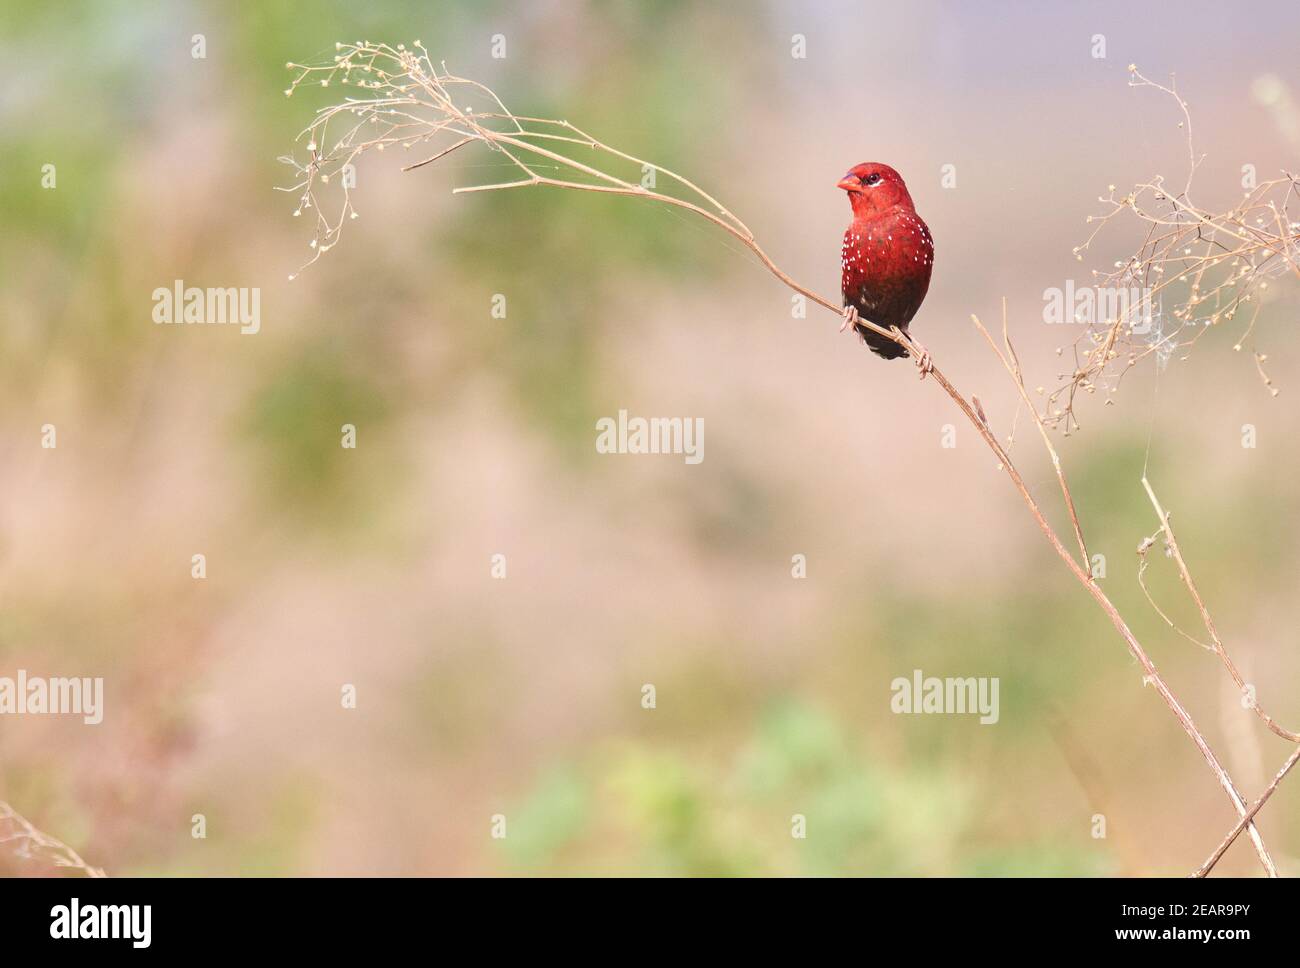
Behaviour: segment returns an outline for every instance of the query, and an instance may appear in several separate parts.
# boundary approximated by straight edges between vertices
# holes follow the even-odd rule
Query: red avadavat
[[[855,165],[836,186],[848,193],[854,217],[844,236],[842,252],[842,292],[846,319],[841,331],[852,325],[863,342],[876,354],[889,360],[910,355],[902,346],[857,324],[861,318],[887,329],[894,326],[906,333],[928,290],[933,263],[934,247],[929,229],[916,212],[911,197],[899,173],[887,165],[872,162]],[[923,379],[930,366],[929,355],[922,346],[921,359],[917,361]]]

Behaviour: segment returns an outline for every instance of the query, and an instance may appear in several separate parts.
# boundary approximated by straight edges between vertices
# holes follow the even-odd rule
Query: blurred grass
[[[264,494],[279,512],[325,512],[343,502],[363,510],[365,505],[352,494],[345,494],[345,488],[356,483],[356,475],[348,472],[355,450],[341,446],[344,425],[357,427],[357,445],[373,448],[383,433],[391,408],[380,386],[365,374],[355,372],[347,359],[322,353],[289,361],[286,368],[270,375],[269,382],[255,389],[237,430],[258,453],[266,468],[260,478],[269,485]]]
[[[519,873],[547,869],[586,874],[650,873],[673,876],[722,876],[793,873],[815,876],[941,873],[954,865],[956,848],[972,822],[973,788],[958,772],[919,765],[914,770],[888,765],[852,741],[835,717],[814,703],[788,696],[767,703],[752,724],[748,738],[725,758],[690,752],[688,747],[647,748],[631,742],[617,742],[585,759],[546,771],[510,816],[510,835],[500,843],[509,868]],[[794,837],[796,814],[806,818],[805,837]]]

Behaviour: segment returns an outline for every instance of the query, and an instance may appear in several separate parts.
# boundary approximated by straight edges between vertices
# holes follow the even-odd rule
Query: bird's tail
[[[873,353],[885,359],[905,358],[909,355],[906,349],[894,341],[862,326],[857,326],[857,331],[863,335],[866,344]]]

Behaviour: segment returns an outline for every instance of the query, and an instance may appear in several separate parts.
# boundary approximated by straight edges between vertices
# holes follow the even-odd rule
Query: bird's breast
[[[895,209],[872,218],[855,219],[844,235],[842,250],[842,293],[846,305],[853,304],[867,317],[883,325],[906,325],[919,307],[927,291],[934,260],[934,245],[929,229],[914,211]]]

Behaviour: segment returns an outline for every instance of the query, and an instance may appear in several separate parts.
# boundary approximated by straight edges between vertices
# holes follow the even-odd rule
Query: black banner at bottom
[[[1290,880],[912,880],[364,879],[14,879],[0,882],[0,929],[7,954],[53,953],[66,948],[80,955],[223,954],[291,952],[298,955],[401,952],[413,945],[471,942],[497,953],[506,950],[610,953],[611,936],[666,952],[688,942],[693,952],[715,944],[733,952],[755,942],[766,950],[783,941],[802,948],[848,942],[861,951],[915,944],[926,956],[991,944],[1000,952],[1123,950],[1184,954],[1197,947],[1228,957],[1250,952],[1256,944],[1286,944],[1291,939],[1298,893]]]

